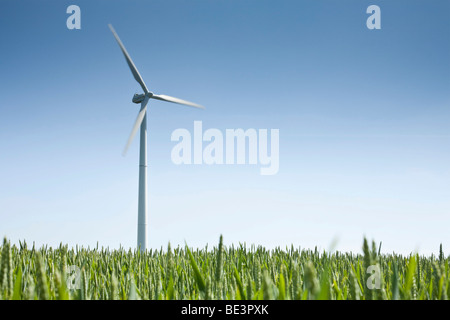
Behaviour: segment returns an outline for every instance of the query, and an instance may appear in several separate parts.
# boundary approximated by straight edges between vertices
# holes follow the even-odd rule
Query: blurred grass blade
[[[197,285],[201,291],[205,292],[206,288],[206,285],[202,275],[194,258],[186,243],[186,249],[188,253],[190,260],[191,267],[193,268],[195,278]]]
[[[20,267],[16,275],[16,277],[14,285],[14,289],[13,293],[12,300],[21,300],[21,293],[22,275],[22,271]]]
[[[239,273],[236,267],[234,267],[234,274],[237,284],[240,296],[242,300],[246,300],[246,294],[243,287],[242,282],[240,278]]]

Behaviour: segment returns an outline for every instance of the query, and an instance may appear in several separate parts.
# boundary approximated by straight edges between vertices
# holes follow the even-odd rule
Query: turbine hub
[[[147,95],[149,98],[152,98],[153,94],[154,96],[153,92],[148,92]]]

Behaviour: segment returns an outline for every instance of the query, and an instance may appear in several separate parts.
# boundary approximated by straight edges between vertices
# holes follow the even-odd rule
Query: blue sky
[[[207,110],[198,110],[158,101],[150,100],[148,125],[149,197],[149,246],[155,248],[183,245],[185,240],[190,246],[215,245],[222,233],[226,244],[244,242],[255,245],[328,249],[335,239],[337,250],[360,252],[363,236],[383,242],[382,251],[436,253],[440,243],[450,249],[450,54],[449,1],[247,1],[8,1],[0,2],[1,71],[0,76],[0,234],[18,243],[18,239],[55,246],[61,243],[86,246],[135,247],[136,241],[138,168],[138,138],[134,141],[125,158],[121,154],[140,107],[130,102],[133,94],[140,91],[107,25],[112,22],[151,91],[204,104]],[[193,131],[194,120],[202,120],[204,128],[280,129],[280,167],[277,175],[261,176],[256,165],[173,165],[170,156],[175,143],[169,137],[177,127]],[[81,7],[81,30],[66,29],[66,8],[73,3]],[[373,3],[381,7],[381,30],[368,30],[366,8]]]

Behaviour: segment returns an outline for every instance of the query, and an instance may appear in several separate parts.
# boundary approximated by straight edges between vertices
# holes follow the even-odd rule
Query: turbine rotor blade
[[[122,51],[124,55],[128,65],[135,79],[141,86],[145,93],[149,92],[140,74],[132,60],[124,46],[111,24],[108,24],[108,25],[114,36]]]
[[[171,102],[173,103],[185,105],[197,108],[204,109],[205,109],[204,106],[191,102],[177,98],[165,95],[156,95],[154,94],[151,98],[163,101]]]
[[[142,123],[143,119],[146,114],[147,104],[149,100],[147,96],[141,104],[141,108],[131,132],[126,145],[122,154],[124,156],[125,156],[130,145],[137,131]]]

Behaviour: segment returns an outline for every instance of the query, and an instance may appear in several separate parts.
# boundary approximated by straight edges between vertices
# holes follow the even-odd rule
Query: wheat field
[[[268,250],[260,246],[225,246],[221,235],[218,247],[193,250],[187,246],[157,250],[150,250],[143,253],[138,250],[69,248],[61,245],[57,248],[29,248],[26,243],[19,242],[19,246],[13,245],[5,238],[0,251],[0,300],[133,300],[140,299],[163,300],[334,300],[447,300],[450,295],[449,270],[449,258],[444,256],[441,245],[438,256],[422,256],[413,253],[407,256],[380,253],[380,246],[363,239],[362,254],[303,250],[292,248]]]

